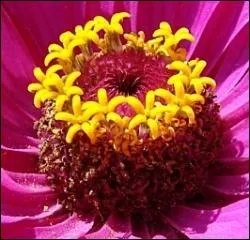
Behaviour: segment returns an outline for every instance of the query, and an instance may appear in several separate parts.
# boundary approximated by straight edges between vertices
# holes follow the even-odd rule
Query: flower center
[[[166,86],[166,79],[171,76],[171,71],[166,68],[168,62],[161,56],[147,56],[145,52],[141,50],[137,50],[126,47],[122,52],[113,52],[107,53],[99,57],[96,57],[86,62],[84,67],[82,70],[83,74],[78,81],[81,87],[88,90],[85,96],[86,99],[96,96],[96,93],[99,88],[105,88],[107,91],[109,96],[111,97],[119,95],[126,95],[124,96],[132,95],[143,99],[147,92],[147,91]]]
[[[120,74],[113,79],[116,83],[113,85],[114,89],[116,85],[117,87],[117,91],[122,95],[128,96],[129,95],[136,95],[137,93],[140,89],[140,84],[141,78],[142,77],[138,76],[124,72],[120,72]]]
[[[45,65],[56,63],[48,68],[45,73],[39,68],[34,68],[34,74],[39,82],[30,84],[28,90],[35,93],[34,104],[37,108],[43,108],[42,117],[34,124],[39,137],[42,141],[38,160],[39,171],[47,174],[50,183],[58,193],[60,201],[67,210],[79,212],[92,208],[103,220],[115,210],[125,214],[142,214],[149,219],[162,211],[167,211],[175,205],[193,197],[204,185],[208,177],[210,168],[214,163],[217,150],[220,146],[221,132],[221,122],[219,116],[219,106],[215,103],[213,91],[216,85],[214,80],[201,74],[206,65],[205,61],[197,59],[186,61],[186,49],[178,47],[181,40],[194,41],[193,37],[186,28],[181,28],[175,34],[167,22],[160,23],[160,28],[153,33],[153,38],[146,42],[144,32],[124,34],[120,21],[130,15],[125,12],[114,14],[109,22],[99,15],[84,25],[75,27],[75,34],[67,31],[59,36],[63,46],[56,44],[49,45],[49,53],[45,58]],[[100,35],[100,31],[104,31],[104,36]]]

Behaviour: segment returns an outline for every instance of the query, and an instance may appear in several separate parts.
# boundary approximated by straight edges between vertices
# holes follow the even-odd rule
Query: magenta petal
[[[248,2],[238,1],[240,2],[220,2],[207,22],[203,32],[192,55],[192,59],[197,57],[205,59],[209,63],[208,68],[213,67],[215,63],[233,39],[248,21]],[[211,37],[212,39],[212,45],[211,42]]]
[[[32,216],[11,216],[1,215],[1,223],[4,224],[10,224],[17,223],[20,224],[18,225],[27,223],[32,224],[40,224],[38,223],[42,221],[40,220],[46,218],[54,214],[63,208],[62,207],[62,206],[58,204],[57,204],[49,207],[46,211],[42,211],[36,215]],[[35,220],[39,220],[39,221],[37,221]]]
[[[225,133],[224,138],[224,145],[221,151],[220,150],[219,160],[222,162],[241,161],[245,161],[249,160],[249,137],[248,133],[249,125],[249,121],[248,119],[244,119]]]
[[[19,216],[28,215],[34,215],[38,214],[43,210],[44,206],[49,206],[53,205],[56,201],[56,196],[52,189],[45,184],[44,175],[36,174],[26,174],[12,173],[5,170],[1,169],[1,196],[4,201],[2,203],[2,214],[7,215]]]
[[[35,119],[29,112],[33,112],[30,110],[27,111],[27,109],[35,108],[34,107],[31,99],[31,102],[26,100],[26,104],[30,105],[26,107],[26,105],[19,101],[15,98],[13,98],[13,90],[12,92],[8,92],[7,88],[5,87],[4,91],[2,91],[2,95],[1,95],[3,100],[2,103],[2,124],[1,129],[3,134],[8,135],[9,132],[13,132],[23,134],[21,135],[26,135],[35,136],[35,132],[33,129],[33,123]],[[22,121],[22,128],[20,125],[20,121]]]
[[[207,188],[208,187],[224,195],[241,196],[247,196],[249,193],[249,174],[243,174],[245,175],[233,176],[214,176],[209,179]]]
[[[204,1],[199,3],[199,6],[192,25],[190,29],[190,31],[195,37],[195,41],[194,43],[190,45],[190,47],[188,51],[188,58],[189,60],[191,55],[192,57],[193,52],[198,45],[199,45],[199,42],[200,38],[204,35],[202,35],[209,21],[217,7],[218,7],[219,1],[210,2],[206,2]]]
[[[156,235],[151,239],[167,239],[165,236],[161,235]]]
[[[2,167],[7,170],[15,172],[35,172],[37,167],[37,153],[38,153],[37,149],[13,149],[2,146],[1,147]]]
[[[30,194],[36,194],[49,193],[53,192],[51,188],[47,186],[46,181],[46,175],[42,174],[38,174],[26,173],[28,174],[22,173],[16,173],[8,171],[1,169],[1,173],[2,187],[3,187],[9,190],[17,193]]]
[[[226,117],[229,113],[241,108],[242,104],[249,103],[249,72],[247,72],[242,78],[238,80],[237,84],[228,84],[228,93],[226,94],[222,94],[218,99],[220,103],[221,107],[221,113],[223,117]]]
[[[84,234],[92,227],[93,223],[92,221],[86,221],[80,220],[75,214],[64,221],[60,223],[56,224],[52,226],[40,227],[36,227],[31,230],[35,232],[34,233],[35,237],[39,239],[76,239],[83,235]]]
[[[25,149],[26,148],[37,148],[38,146],[41,142],[39,139],[21,134],[7,128],[4,133],[3,131],[2,134],[2,145],[6,147],[14,149],[21,148]]]
[[[82,221],[77,217],[74,215],[59,223],[51,226],[44,226],[40,227],[36,226],[33,226],[27,223],[25,224],[20,225],[15,224],[9,225],[4,225],[2,234],[5,238],[12,239],[10,238],[43,239],[75,239],[80,237],[80,234],[82,234],[89,230],[92,224],[92,222],[86,222]]]
[[[3,151],[7,151],[24,153],[35,156],[38,155],[38,148],[36,147],[29,146],[29,145],[25,148],[12,148],[6,147],[2,145],[1,146],[1,150]]]
[[[20,35],[9,17],[3,9],[2,11],[2,20],[3,26],[2,30],[4,34],[2,34],[2,41],[3,47],[2,56],[4,59],[2,66],[2,86],[1,90],[2,94],[1,103],[3,110],[1,116],[4,124],[0,127],[5,135],[8,129],[22,134],[34,136],[32,116],[36,115],[36,111],[32,104],[32,96],[27,91],[27,83],[33,79],[32,72],[34,66],[34,61],[31,55],[30,50]]]
[[[149,38],[153,32],[159,25],[160,21],[168,21],[173,27],[174,31],[181,27],[187,27],[191,29],[195,33],[200,31],[200,27],[205,25],[206,21],[208,20],[211,13],[217,4],[217,2],[213,3],[211,2],[207,3],[203,2],[182,2],[178,1],[162,2],[151,2],[139,1],[136,7],[137,11],[137,17],[136,21],[137,23],[137,27],[136,31],[144,30]],[[150,22],[146,16],[145,18],[145,13],[150,15]],[[189,16],[188,18],[185,16]]]
[[[217,210],[200,210],[194,209],[187,207],[182,206],[176,208],[173,212],[168,218],[169,222],[175,227],[180,230],[191,239],[235,239],[249,239],[249,199],[244,199]]]
[[[210,72],[209,74],[216,79],[218,84],[217,89],[217,93],[220,98],[223,95],[227,95],[231,89],[235,86],[248,70],[249,66],[249,52],[248,39],[249,25],[246,25],[233,40],[216,64],[215,69]],[[234,50],[237,49],[237,51]]]
[[[117,214],[114,214],[110,216],[107,221],[101,228],[101,229],[92,233],[86,234],[84,237],[88,239],[98,239],[102,238],[106,239],[121,238],[125,238],[131,235],[131,230],[132,232],[130,218],[120,218],[122,217],[115,215]]]
[[[3,5],[4,9],[13,20],[19,31],[25,39],[25,41],[33,42],[36,47],[36,52],[37,57],[42,58],[45,54],[47,50],[48,45],[52,42],[58,41],[59,34],[68,30],[73,30],[74,26],[84,23],[85,11],[84,7],[85,3],[83,1],[79,2],[75,1],[71,2],[70,1],[62,2],[29,2],[25,2],[5,2]]]

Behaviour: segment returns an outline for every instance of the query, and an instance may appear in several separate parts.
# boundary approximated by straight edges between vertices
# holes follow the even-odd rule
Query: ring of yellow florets
[[[48,67],[45,74],[40,68],[34,68],[34,74],[39,83],[30,83],[27,91],[35,93],[34,100],[35,107],[40,108],[45,101],[49,99],[55,100],[55,120],[65,121],[68,125],[68,130],[66,138],[67,143],[71,143],[74,137],[79,131],[83,131],[89,138],[93,145],[101,134],[105,134],[101,123],[106,123],[113,122],[119,129],[119,134],[127,135],[133,135],[133,141],[129,144],[141,143],[135,129],[142,124],[147,127],[153,140],[167,134],[170,138],[174,136],[174,130],[171,126],[171,120],[176,119],[187,119],[190,124],[195,124],[195,114],[193,108],[196,104],[204,104],[205,100],[202,94],[204,87],[209,86],[214,89],[216,85],[215,81],[211,78],[203,76],[201,74],[206,65],[205,61],[197,59],[186,62],[186,50],[177,46],[183,40],[194,41],[194,37],[190,34],[188,29],[184,28],[179,29],[175,34],[167,22],[161,22],[159,28],[154,32],[151,40],[145,41],[145,34],[141,31],[137,34],[133,33],[123,34],[123,28],[120,22],[125,18],[130,16],[127,12],[113,14],[110,23],[105,18],[98,16],[86,23],[84,27],[78,25],[75,29],[75,33],[67,32],[61,34],[59,38],[63,46],[56,44],[52,44],[48,47],[49,52],[44,61],[46,67],[55,60],[59,63]],[[120,95],[109,99],[107,92],[102,88],[97,91],[97,101],[82,101],[80,96],[84,94],[83,88],[78,87],[76,83],[81,74],[80,69],[82,64],[90,58],[93,54],[89,44],[94,44],[100,49],[102,54],[111,51],[121,51],[126,47],[143,49],[147,54],[158,55],[163,55],[168,57],[172,60],[166,67],[179,73],[177,73],[166,80],[168,85],[173,85],[173,92],[162,88],[148,91],[145,97],[145,102],[141,102],[137,97]],[[115,111],[119,105],[124,103],[128,104],[137,114],[132,117],[122,116]],[[128,41],[124,46],[120,41],[120,34]],[[105,32],[103,39],[97,34],[102,30]],[[80,48],[82,54],[75,54],[75,48]],[[58,72],[63,70],[64,74],[62,77]],[[191,88],[195,90],[191,93],[187,90]],[[114,140],[114,148],[118,148]]]

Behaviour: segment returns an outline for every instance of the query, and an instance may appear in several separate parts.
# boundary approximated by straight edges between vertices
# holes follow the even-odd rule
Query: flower
[[[174,238],[186,236],[190,238],[248,238],[248,163],[248,91],[248,15],[249,9],[248,2],[194,2],[184,3],[108,2],[16,3],[5,2],[2,9],[3,19],[3,40],[2,129],[2,224],[2,238],[131,238],[135,237],[148,238]],[[75,26],[93,19],[98,22],[97,27],[104,28],[110,35],[113,44],[109,45],[103,40],[98,39],[94,33],[89,35],[91,41],[99,44],[101,49],[108,52],[111,48],[121,52],[120,46],[117,42],[116,34],[124,34],[118,20],[110,25],[96,15],[102,15],[110,19],[114,12],[130,12],[131,16],[130,26],[128,19],[124,19],[124,28],[134,31],[143,30],[146,36],[150,36],[159,25],[159,30],[154,34],[156,38],[166,38],[167,24],[158,25],[162,21],[169,21],[175,34],[179,28],[184,26],[190,30],[191,35],[185,36],[188,40],[193,41],[192,35],[196,39],[195,43],[178,46],[174,33],[170,36],[171,47],[164,45],[158,51],[175,61],[169,64],[170,69],[161,72],[161,64],[154,65],[150,57],[142,55],[139,60],[147,61],[156,76],[150,85],[160,82],[163,76],[172,78],[173,91],[153,85],[153,90],[142,88],[138,94],[138,98],[130,96],[138,87],[133,74],[127,79],[135,88],[128,88],[121,80],[124,75],[120,74],[119,82],[112,79],[99,86],[91,92],[90,84],[91,76],[86,74],[87,81],[79,80],[85,87],[85,92],[78,88],[71,88],[76,78],[81,76],[76,72],[72,78],[64,78],[61,85],[57,74],[62,66],[69,76],[72,70],[72,51],[65,51],[56,45],[50,47],[51,54],[46,59],[46,65],[55,58],[60,58],[60,66],[48,71],[36,69],[35,77],[42,82],[28,90],[33,91],[45,90],[35,101],[37,108],[48,98],[52,99],[62,96],[56,103],[59,114],[65,105],[73,111],[57,116],[58,120],[66,120],[67,124],[74,127],[73,132],[84,132],[95,143],[104,132],[94,132],[103,117],[117,123],[128,140],[120,147],[118,131],[114,128],[114,141],[117,150],[129,155],[128,144],[138,141],[133,131],[129,134],[122,129],[129,123],[132,131],[138,123],[147,123],[147,128],[141,128],[139,138],[148,138],[148,131],[151,138],[156,142],[159,136],[155,122],[152,100],[156,96],[165,96],[174,105],[176,96],[179,102],[175,108],[171,105],[167,120],[172,119],[182,106],[187,112],[182,117],[192,124],[199,119],[193,113],[192,96],[186,96],[179,83],[173,76],[177,74],[180,64],[187,53],[188,62],[185,66],[196,64],[204,65],[203,61],[189,62],[197,58],[206,60],[207,66],[201,76],[208,76],[213,79],[203,79],[199,82],[189,74],[178,78],[184,84],[194,85],[195,96],[204,108],[202,95],[200,91],[203,87],[202,83],[217,84],[216,91],[221,108],[220,113],[226,127],[223,140],[223,146],[218,157],[218,167],[209,171],[210,175],[201,195],[174,207],[169,212],[158,215],[157,223],[148,222],[136,215],[122,217],[117,213],[113,213],[99,226],[93,225],[94,221],[92,214],[80,217],[75,214],[69,216],[57,201],[57,194],[47,184],[46,175],[37,172],[37,159],[38,147],[41,143],[32,127],[35,120],[39,119],[41,113],[35,109],[32,103],[32,95],[26,92],[27,85],[33,82],[32,72],[35,67],[43,65],[42,61],[49,45],[64,31],[73,31]],[[119,110],[120,115],[113,111],[110,96],[106,96],[118,83],[122,83],[121,88],[126,90],[124,94],[115,99],[112,103],[131,103],[132,110],[123,106]],[[77,27],[74,35],[84,36],[72,41],[70,33],[61,36],[64,47],[71,41],[71,48],[78,44],[83,45],[90,40],[82,32],[93,29]],[[125,35],[131,47],[141,47],[145,41],[144,34],[140,31],[138,35]],[[49,102],[44,114],[50,117],[41,123],[51,122],[52,107]],[[131,124],[123,114],[127,112],[129,119],[133,114],[133,110],[138,111],[136,118]],[[134,64],[136,60],[134,52],[122,55]],[[158,40],[149,42],[148,51],[159,44]],[[113,54],[113,60],[119,67],[123,65],[117,61],[121,56]],[[169,128],[165,136],[172,138],[175,133]],[[88,101],[81,106],[81,96],[86,96]],[[89,60],[88,50],[84,49],[85,62]],[[74,134],[68,134],[68,143],[73,142]],[[80,110],[89,110],[82,120]],[[47,133],[40,128],[40,136],[42,140]],[[204,119],[218,123],[213,118],[216,114]],[[144,94],[147,98],[145,106],[141,104]],[[84,121],[95,114],[96,118],[89,122]],[[105,56],[97,61],[107,63]],[[137,189],[143,189],[146,182],[137,183],[143,184]],[[88,207],[84,201],[79,207]],[[152,18],[145,18],[145,14],[151,14]],[[93,70],[90,63],[87,71]],[[101,65],[104,71],[110,68]],[[60,132],[61,124],[57,129],[52,129]],[[87,174],[94,174],[95,168]],[[75,168],[78,161],[72,163]],[[180,126],[183,121],[176,121]],[[59,82],[53,86],[55,81]]]

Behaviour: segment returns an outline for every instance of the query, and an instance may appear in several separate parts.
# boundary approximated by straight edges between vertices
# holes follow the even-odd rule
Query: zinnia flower
[[[2,238],[108,238],[225,238],[249,238],[248,161],[249,144],[248,139],[249,123],[248,119],[249,85],[248,60],[249,2],[229,2],[13,2],[2,3],[3,42],[2,85],[2,186]]]

